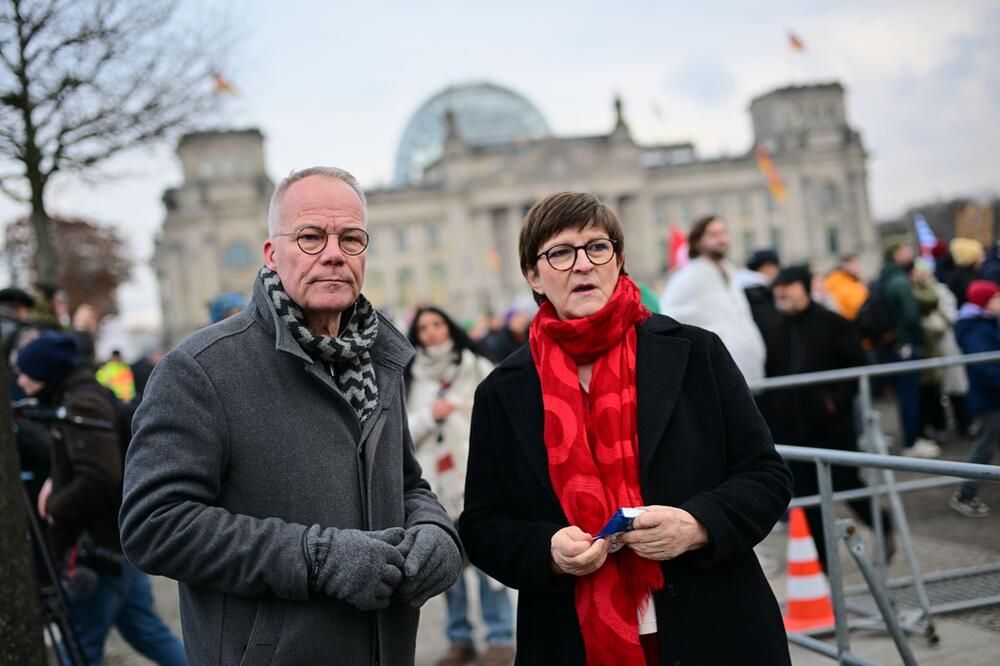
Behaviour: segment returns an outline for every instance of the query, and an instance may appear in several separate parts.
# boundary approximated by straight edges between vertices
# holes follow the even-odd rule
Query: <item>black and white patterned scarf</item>
[[[338,336],[318,335],[309,329],[302,310],[286,293],[278,275],[264,266],[259,274],[277,315],[287,326],[292,335],[306,353],[313,359],[330,365],[335,383],[356,412],[362,425],[375,412],[378,399],[378,389],[370,350],[378,335],[378,317],[373,306],[362,294],[358,296],[349,322]]]

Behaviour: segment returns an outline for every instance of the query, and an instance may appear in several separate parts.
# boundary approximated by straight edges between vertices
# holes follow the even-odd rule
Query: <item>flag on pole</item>
[[[772,161],[768,152],[762,145],[758,145],[755,150],[758,169],[765,175],[771,196],[776,201],[782,201],[786,195],[786,190],[779,173]]]
[[[789,47],[793,52],[800,53],[804,53],[806,49],[804,42],[798,35],[789,30],[787,34]]]
[[[921,256],[933,261],[932,251],[937,243],[937,239],[922,213],[917,213],[914,218],[914,223]]]
[[[216,93],[224,94],[228,94],[232,96],[237,96],[238,94],[234,86],[218,72],[212,72],[211,75]]]
[[[669,267],[671,269],[681,268],[687,264],[689,260],[688,249],[689,247],[686,234],[675,225],[671,227],[670,236],[670,244]]]

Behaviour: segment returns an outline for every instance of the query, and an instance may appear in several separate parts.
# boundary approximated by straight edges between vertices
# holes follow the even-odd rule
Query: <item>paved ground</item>
[[[924,573],[972,565],[1000,563],[1000,484],[983,484],[980,497],[995,510],[992,516],[984,519],[972,520],[961,517],[946,506],[952,488],[941,488],[904,494],[903,499],[914,537],[915,551]],[[941,638],[937,645],[929,645],[920,637],[911,637],[909,641],[920,663],[947,666],[995,665],[1000,663],[1000,605],[976,611],[966,611],[934,617],[935,625]],[[443,635],[444,613],[443,597],[437,597],[424,606],[418,638],[417,664],[432,664],[447,646]],[[902,664],[890,639],[882,632],[855,630],[850,635],[852,650],[865,658],[884,664]],[[784,598],[786,536],[777,530],[757,550],[771,566],[768,577],[780,601]],[[154,581],[154,591],[160,612],[179,634],[176,586],[172,581],[160,578]],[[108,642],[106,663],[113,665],[151,664],[135,653],[115,634]],[[824,666],[834,661],[792,645],[793,662],[797,666]],[[841,556],[847,586],[862,582],[855,564],[842,549]],[[945,444],[944,459],[962,460],[968,447],[964,440]],[[906,576],[908,572],[903,557],[898,554],[889,571],[889,578]],[[883,429],[891,434],[895,431],[895,417],[890,405],[879,405],[884,412]],[[833,644],[833,636],[820,637]],[[1000,585],[991,593],[1000,595]],[[476,585],[468,585],[474,595]]]

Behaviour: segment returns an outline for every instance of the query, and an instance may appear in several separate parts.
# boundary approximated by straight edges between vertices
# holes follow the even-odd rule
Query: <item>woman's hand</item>
[[[560,530],[553,535],[551,541],[551,562],[552,570],[558,574],[565,574],[577,576],[585,576],[599,569],[606,560],[609,546],[607,538],[591,542],[591,535],[584,532],[577,526],[570,526]]]
[[[432,418],[438,423],[443,422],[454,410],[454,406],[445,399],[442,398],[435,401],[432,406],[431,413]]]
[[[675,558],[684,553],[704,546],[709,542],[708,530],[688,512],[675,507],[654,505],[645,507],[645,511],[635,518],[632,524],[632,530],[621,534],[621,540],[639,556],[651,560],[667,560]]]
[[[53,486],[51,478],[48,478],[43,484],[40,490],[37,500],[37,509],[40,517],[50,523],[54,522],[48,514],[47,507],[52,491]]]

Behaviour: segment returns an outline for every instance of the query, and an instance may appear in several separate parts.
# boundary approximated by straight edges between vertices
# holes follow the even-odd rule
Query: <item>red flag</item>
[[[758,145],[755,150],[757,163],[759,170],[765,175],[772,198],[776,201],[780,201],[784,199],[786,195],[786,191],[783,182],[777,169],[774,165],[767,150],[763,146]]]
[[[689,260],[688,249],[688,242],[685,233],[675,225],[671,228],[670,235],[670,246],[669,267],[672,269],[680,268],[687,264]]]
[[[218,72],[212,72],[211,75],[214,85],[216,93],[224,93],[233,96],[237,96],[237,92],[234,86]]]
[[[792,51],[799,53],[804,53],[806,50],[803,40],[793,32],[789,30],[788,35],[788,43]]]

